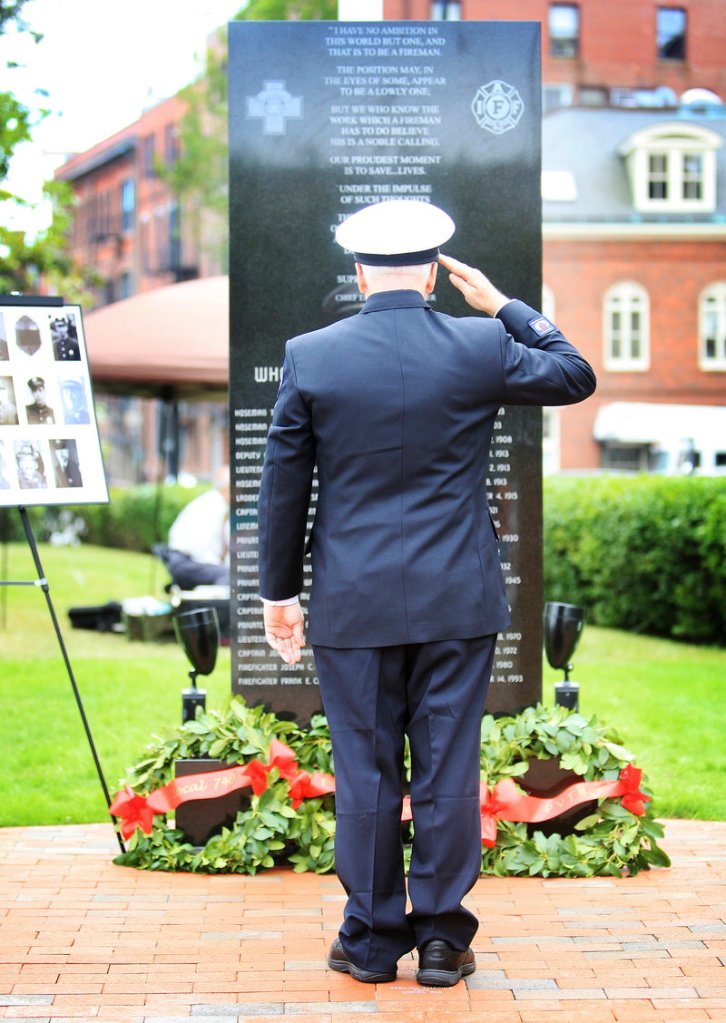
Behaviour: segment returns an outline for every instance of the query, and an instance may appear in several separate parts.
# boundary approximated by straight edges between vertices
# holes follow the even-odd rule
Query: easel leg
[[[21,506],[19,512],[38,575],[38,583],[43,590],[58,641],[80,714],[107,805],[110,808],[111,800],[80,695],[50,595],[48,582],[44,574],[26,508]],[[120,834],[115,830],[116,836],[122,852],[126,851]]]

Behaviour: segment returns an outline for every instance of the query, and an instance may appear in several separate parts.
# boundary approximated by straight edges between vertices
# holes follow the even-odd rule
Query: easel
[[[89,724],[52,601],[48,581],[43,570],[37,546],[25,505],[20,502],[14,505],[18,510],[37,573],[37,580],[0,580],[0,587],[11,586],[36,586],[43,590],[64,663],[68,674],[101,785],[106,803],[110,810],[111,799],[98,756]],[[65,303],[61,297],[49,296],[6,295],[0,297],[0,306],[63,307]],[[7,574],[7,551],[4,547],[2,568],[3,574]],[[126,851],[121,835],[114,829],[122,853]],[[98,457],[100,466],[99,471],[103,477],[103,468],[99,448]],[[5,603],[3,599],[2,614],[4,625]]]
[[[49,584],[42,567],[37,546],[25,506],[19,506],[18,510],[37,573],[38,578],[33,580],[0,581],[0,586],[35,586],[43,590],[55,632],[89,744],[96,769],[102,788],[107,807],[110,807],[111,799],[103,773],[89,724],[67,651],[51,597]],[[122,852],[126,851],[121,835],[115,831]]]

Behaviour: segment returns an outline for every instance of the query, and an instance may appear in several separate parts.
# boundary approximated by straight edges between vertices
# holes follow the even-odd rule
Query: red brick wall
[[[76,178],[71,182],[79,204],[72,246],[74,256],[92,267],[105,279],[112,280],[116,286],[123,273],[131,275],[133,295],[174,282],[173,274],[158,272],[158,235],[168,235],[168,211],[172,198],[166,184],[158,177],[146,177],[144,173],[144,139],[154,136],[156,156],[163,160],[165,153],[165,133],[167,125],[178,124],[185,107],[179,97],[173,97],[146,111],[138,121],[86,151],[70,159],[59,171],[59,176],[66,178],[96,157],[110,152],[124,140],[136,140],[135,149],[126,156],[103,163],[89,173]],[[112,233],[100,240],[88,242],[86,223],[94,198],[109,194],[112,207]],[[135,184],[135,215],[133,229],[120,233],[122,181],[133,177]],[[147,260],[142,251],[142,241],[145,234],[151,250]]]
[[[544,282],[554,291],[556,321],[566,335],[578,346],[594,367],[598,376],[597,394],[579,407],[563,410],[561,419],[562,469],[596,467],[599,463],[598,447],[592,439],[592,427],[599,406],[615,401],[652,402],[683,404],[726,404],[726,372],[704,372],[698,365],[698,310],[700,294],[708,284],[726,280],[726,243],[716,241],[667,239],[660,241],[544,241]],[[643,372],[607,372],[603,367],[602,311],[604,295],[615,282],[634,281],[646,289],[650,300],[650,370]]]
[[[146,177],[144,166],[145,141],[153,137],[156,161],[165,162],[165,134],[167,126],[179,124],[186,107],[178,97],[173,97],[144,113],[136,124],[138,143],[136,161],[137,191],[137,292],[143,292],[174,283],[174,274],[162,271],[163,267],[160,263],[160,249],[168,251],[169,223],[169,207],[173,199],[165,182],[158,176]],[[142,252],[142,235],[146,234],[148,253]],[[146,225],[146,233],[140,228],[143,221]]]
[[[79,261],[92,267],[102,278],[117,280],[122,273],[133,273],[134,266],[133,251],[133,232],[121,233],[121,188],[124,181],[135,176],[134,159],[131,155],[115,160],[98,171],[85,176],[72,183],[77,200],[72,241],[72,255]],[[98,221],[100,203],[107,204],[109,218],[105,227]],[[93,222],[95,216],[95,231]]]
[[[542,22],[543,50],[543,82],[557,84],[585,84],[601,86],[642,87],[670,86],[679,94],[691,87],[710,88],[726,99],[726,3],[722,0],[679,0],[671,5],[683,8],[687,13],[687,57],[685,61],[663,61],[656,58],[656,7],[670,5],[663,0],[580,0],[580,57],[576,59],[550,57],[547,29],[550,0],[462,0],[463,17],[468,20],[533,20]],[[384,0],[385,19],[429,20],[431,8],[430,0]]]

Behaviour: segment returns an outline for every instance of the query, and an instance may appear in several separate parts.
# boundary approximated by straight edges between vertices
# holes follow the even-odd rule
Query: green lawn
[[[69,656],[109,789],[114,795],[127,766],[136,760],[153,733],[164,734],[181,720],[181,690],[189,684],[186,656],[173,640],[154,643],[131,642],[126,636],[71,629],[67,609],[146,595],[163,598],[164,568],[156,572],[152,556],[93,547],[57,548],[42,545],[40,554]],[[0,825],[41,824],[99,821],[107,818],[105,802],[43,593],[35,587],[2,587],[0,601],[7,600],[5,622],[0,604],[0,747],[4,753],[4,768],[0,782]],[[231,687],[229,650],[222,648],[213,674],[198,683],[207,690],[209,704],[219,705]],[[10,545],[8,579],[33,579],[36,575],[27,545]]]
[[[576,655],[573,676],[581,685],[581,710],[617,728],[625,744],[635,753],[657,795],[658,815],[726,819],[726,755],[724,748],[726,650],[702,648],[586,626]],[[127,766],[137,759],[152,734],[164,734],[181,719],[181,689],[187,685],[188,662],[173,640],[153,643],[131,641],[123,635],[107,635],[70,628],[67,609],[149,594],[160,597],[165,574],[150,556],[91,547],[53,548],[42,545],[41,558],[109,789],[114,794]],[[0,825],[44,824],[106,820],[105,803],[42,591],[35,587],[1,587],[0,592],[0,742],[4,760],[0,783]],[[219,706],[230,692],[230,652],[222,648],[214,674],[200,683],[208,692],[208,705]],[[1,568],[3,579],[33,579],[36,574],[26,545],[8,546],[8,565]],[[552,703],[553,683],[561,674],[545,668],[544,702]]]
[[[585,625],[581,642],[573,657],[575,668],[570,677],[580,684],[580,709],[619,730],[625,746],[637,754],[637,764],[643,768],[656,797],[655,809],[660,816],[726,820],[726,649],[701,647]],[[545,702],[553,701],[553,682],[563,676],[546,665],[543,686]]]

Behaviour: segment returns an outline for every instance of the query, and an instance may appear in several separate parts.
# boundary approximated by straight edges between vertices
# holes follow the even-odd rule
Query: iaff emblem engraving
[[[262,118],[263,134],[268,135],[285,135],[287,130],[286,123],[288,118],[302,118],[302,98],[292,96],[287,90],[284,81],[266,81],[262,90],[255,97],[247,97],[247,118]]]
[[[500,80],[494,80],[485,85],[480,87],[475,96],[471,108],[478,125],[496,135],[500,135],[516,127],[520,120],[524,109],[524,104],[516,88]]]

